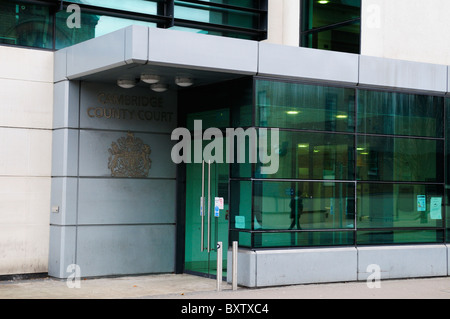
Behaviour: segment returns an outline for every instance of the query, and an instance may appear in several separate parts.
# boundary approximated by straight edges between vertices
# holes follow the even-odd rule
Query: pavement
[[[378,288],[370,288],[366,282],[354,282],[298,285],[263,288],[251,288],[239,287],[234,291],[231,285],[223,281],[221,291],[217,291],[216,280],[185,274],[160,274],[156,275],[113,277],[89,279],[82,279],[78,281],[69,281],[48,277],[36,279],[0,281],[0,299],[158,299],[177,300],[181,301],[196,300],[268,300],[284,299],[288,300],[307,299],[450,299],[450,277],[440,277],[413,279],[389,280],[380,280]]]

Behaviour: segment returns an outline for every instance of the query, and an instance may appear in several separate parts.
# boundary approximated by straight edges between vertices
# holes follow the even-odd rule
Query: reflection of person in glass
[[[300,219],[301,215],[303,212],[303,203],[302,196],[297,196],[293,195],[292,194],[290,203],[291,215],[290,213],[291,220],[291,224],[289,228],[289,229],[293,229],[296,225],[297,229],[301,229],[300,224]]]

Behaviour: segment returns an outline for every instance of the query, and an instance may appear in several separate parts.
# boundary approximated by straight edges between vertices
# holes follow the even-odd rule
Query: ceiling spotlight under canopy
[[[151,85],[151,89],[156,92],[160,92],[159,93],[167,91],[168,87],[166,84],[158,83]]]
[[[137,81],[134,79],[118,79],[117,81],[117,85],[121,87],[126,89],[133,88],[135,85],[136,87]]]
[[[141,77],[141,81],[142,81],[148,84],[155,84],[159,82],[160,80],[160,76],[153,74],[142,74]]]
[[[192,78],[181,76],[177,76],[175,79],[175,83],[179,86],[184,87],[188,87],[194,84]]]

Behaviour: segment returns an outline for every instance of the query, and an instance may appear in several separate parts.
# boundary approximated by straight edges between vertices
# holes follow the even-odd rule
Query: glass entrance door
[[[205,152],[202,163],[186,163],[186,218],[185,241],[185,271],[191,273],[203,275],[209,277],[215,277],[217,273],[217,243],[222,242],[223,259],[222,257],[223,272],[222,277],[226,279],[226,274],[228,239],[228,204],[229,166],[225,160],[219,161],[211,161]],[[221,144],[224,151],[225,139],[219,137],[214,139],[216,145]],[[211,141],[202,141],[202,153]],[[223,208],[216,209],[216,199],[218,200],[217,204],[223,203]],[[194,144],[195,140],[193,140],[192,147],[192,158],[195,150]],[[208,127],[213,127],[212,123],[208,123]],[[197,119],[202,115],[196,114]]]

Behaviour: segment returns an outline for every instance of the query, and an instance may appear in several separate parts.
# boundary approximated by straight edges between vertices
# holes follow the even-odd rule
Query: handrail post
[[[217,291],[221,291],[222,289],[222,260],[223,256],[222,249],[222,242],[217,242],[217,276],[216,274],[217,282]]]

